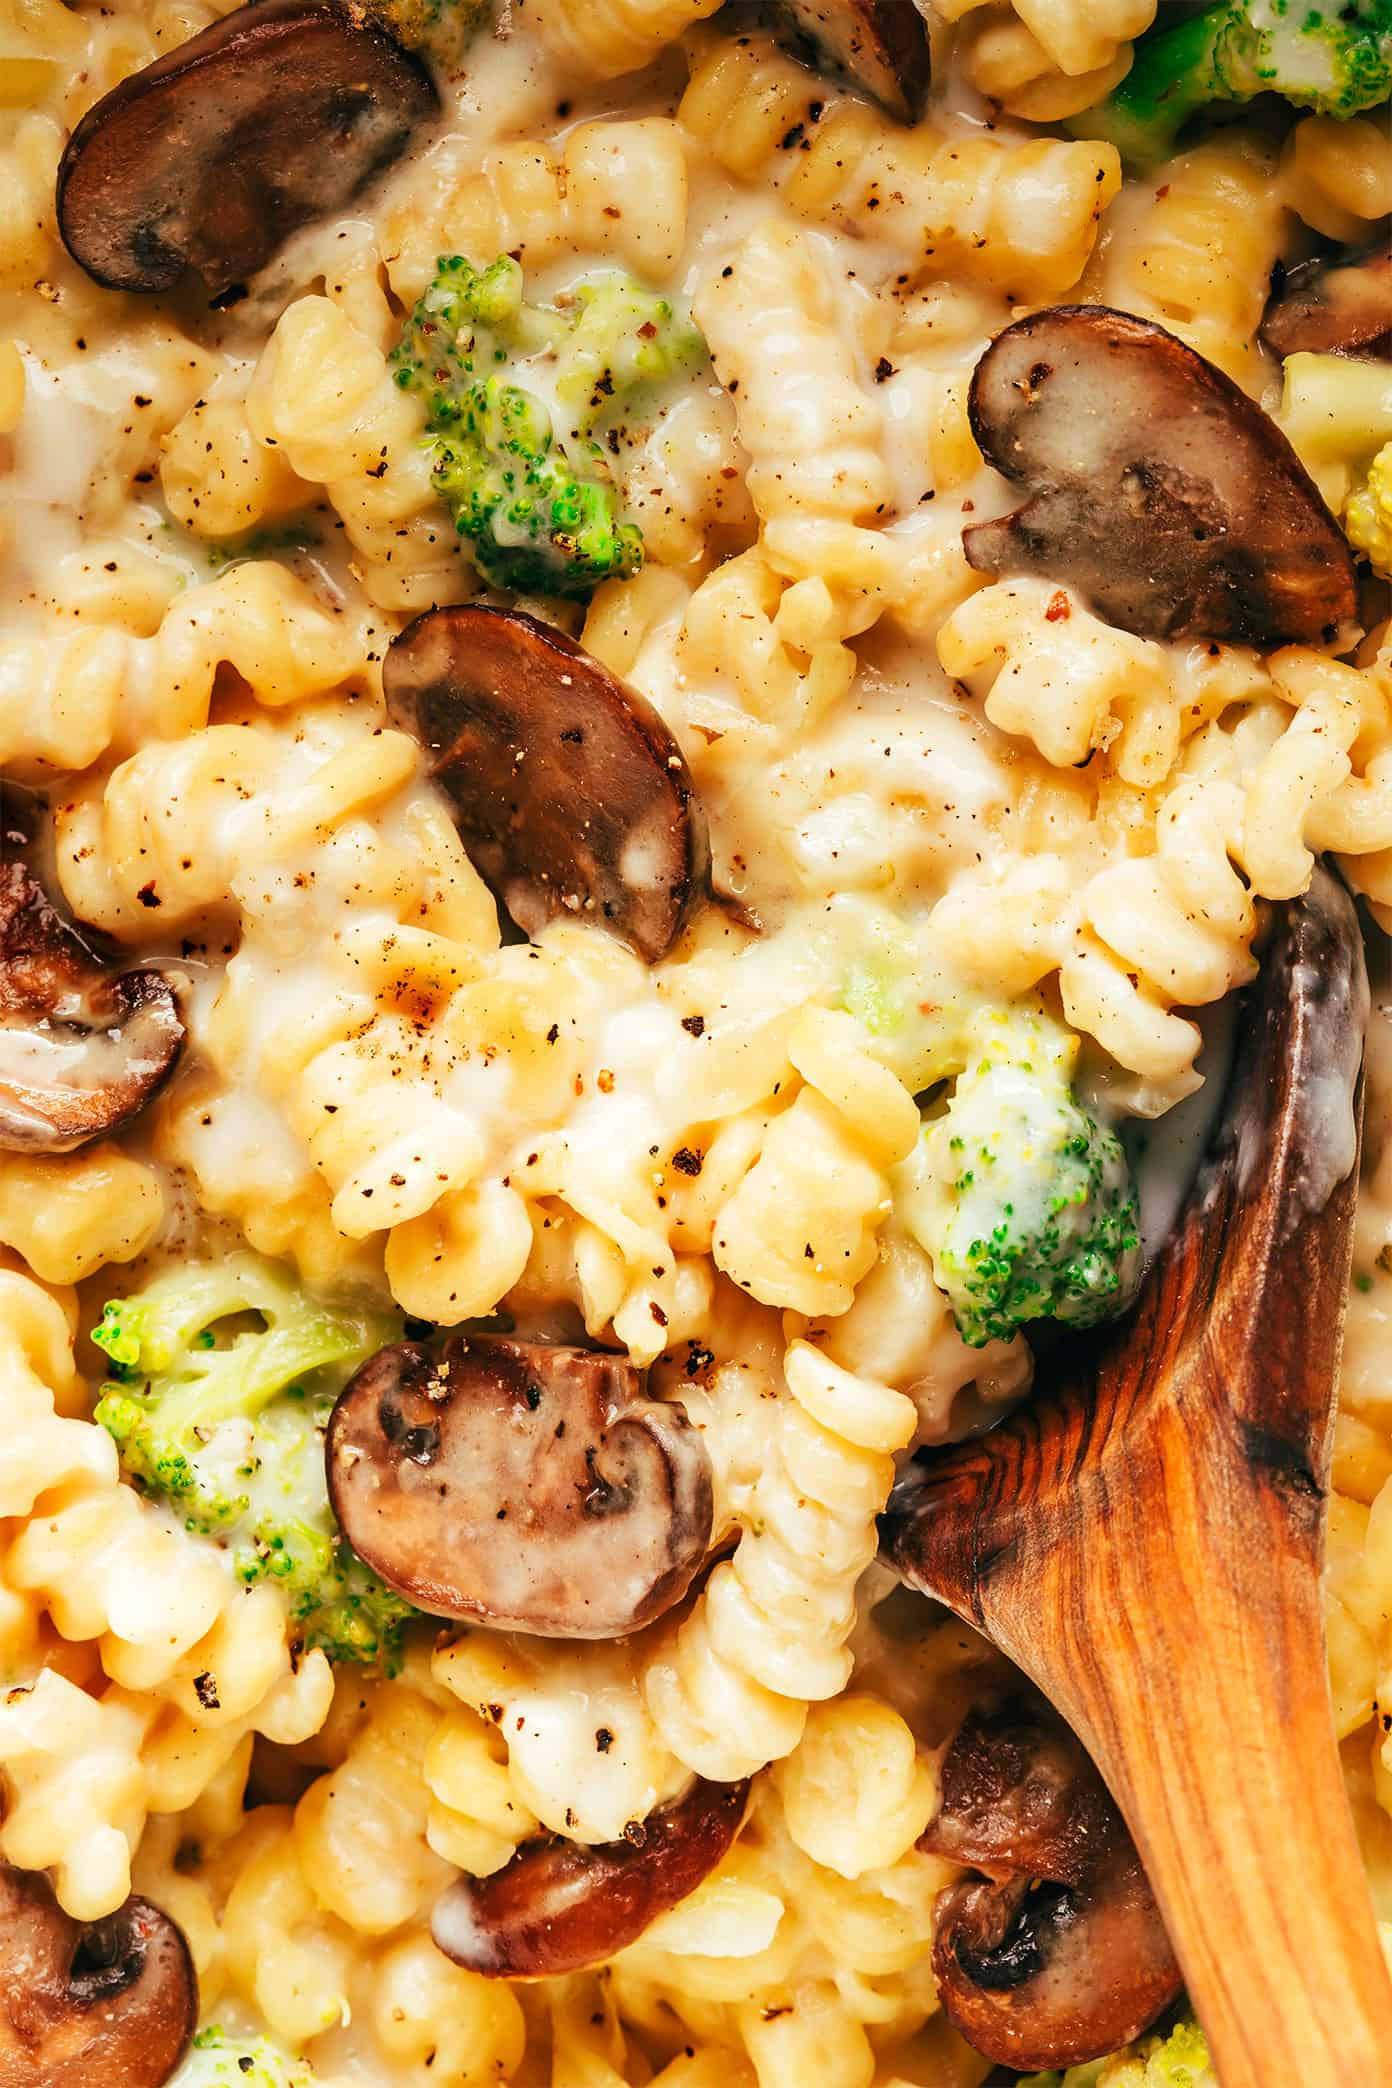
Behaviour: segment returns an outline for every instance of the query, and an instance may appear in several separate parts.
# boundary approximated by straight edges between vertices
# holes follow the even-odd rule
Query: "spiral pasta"
[[[975,690],[986,675],[993,675],[984,703],[985,715],[1002,731],[1028,738],[1049,763],[1061,768],[1080,764],[1099,748],[1107,748],[1124,780],[1143,786],[1164,780],[1178,756],[1182,723],[1164,648],[1113,629],[1092,616],[1068,591],[1018,579],[1002,583],[970,598],[944,623],[938,638],[939,659],[947,672]]]
[[[1059,0],[1040,6],[1032,0],[1008,8],[951,0],[942,11],[951,20],[965,21],[964,52],[968,74],[976,90],[1016,117],[1035,122],[1057,122],[1093,107],[1127,76],[1132,62],[1131,40],[1149,27],[1156,13],[1155,0],[1114,0],[1100,7]]]
[[[787,513],[808,513],[858,522],[883,515],[890,501],[890,477],[882,454],[879,414],[856,378],[849,351],[833,319],[830,291],[806,236],[771,221],[752,233],[697,300],[695,308],[723,384],[737,395],[736,422],[748,460],[748,487],[756,509],[764,522]]]
[[[695,45],[691,80],[679,112],[681,120],[723,167],[743,180],[777,185],[780,200],[800,218],[843,225],[889,244],[909,266],[927,276],[954,275],[1006,291],[1017,301],[1048,301],[1077,283],[1091,255],[1101,216],[1120,188],[1120,164],[1112,146],[1044,139],[1008,146],[980,136],[942,137],[925,125],[906,135],[864,104],[836,96],[768,41],[752,36]]]
[[[956,1872],[918,1847],[956,1722],[1009,1672],[974,1635],[889,1587],[875,1537],[897,1470],[1029,1393],[1033,1356],[1023,1334],[970,1346],[916,1227],[943,1162],[926,1131],[988,1021],[1058,1024],[1080,1109],[1157,1117],[1197,1085],[1197,1016],[1252,977],[1265,905],[1300,893],[1321,853],[1392,923],[1392,632],[1345,651],[1149,641],[1110,626],[1073,589],[969,568],[962,531],[1018,500],[976,444],[972,375],[993,337],[1040,304],[1096,298],[1171,327],[1272,408],[1279,375],[1258,331],[1272,273],[1325,241],[1366,244],[1392,203],[1384,121],[1227,114],[1144,175],[1081,133],[1157,12],[1150,0],[940,0],[930,114],[901,126],[820,55],[708,0],[516,0],[489,32],[465,0],[451,51],[425,37],[440,107],[396,160],[220,295],[117,296],[88,277],[59,236],[56,173],[75,121],[118,82],[231,12],[236,0],[0,0],[0,765],[33,787],[20,819],[58,910],[174,979],[189,1034],[176,1071],[139,1117],[77,1151],[0,1156],[0,1857],[51,1873],[65,1908],[98,1921],[134,1888],[184,1928],[209,2021],[280,2042],[315,2079],[421,2088],[895,2088],[959,2067],[931,1970],[935,1901]],[[710,1474],[709,1555],[670,1610],[615,1641],[561,1640],[422,1616],[390,1672],[304,1654],[274,1581],[249,1587],[157,1488],[127,1483],[94,1409],[94,1320],[108,1300],[243,1248],[279,1258],[285,1294],[385,1314],[414,1342],[485,1326],[624,1354],[650,1398],[680,1407]],[[410,619],[467,601],[462,644],[506,606],[572,635],[661,714],[711,845],[674,944],[651,964],[585,912],[522,935],[481,875],[469,768],[386,707],[384,662]],[[449,253],[525,269],[529,304],[501,359],[549,410],[561,330],[601,358],[613,324],[639,387],[592,428],[642,569],[564,602],[484,586],[432,484],[423,395],[393,380],[404,319]],[[1367,1137],[1326,1576],[1332,1687],[1371,1873],[1392,1879],[1392,1746],[1385,1737],[1392,1480],[1384,1283],[1392,1280],[1392,1025],[1369,1031]],[[495,1879],[540,1836],[609,1847],[687,1796],[694,1776],[750,1782],[743,1826],[711,1874],[606,1963],[524,1988],[457,1967],[431,1941],[431,1908],[459,1875]],[[1291,357],[1280,424],[1341,512],[1387,407],[1376,361]],[[621,331],[649,295],[679,307],[680,365]],[[493,667],[466,646],[440,702],[486,700]],[[657,746],[641,707],[594,681],[593,701]],[[561,732],[584,806],[588,709]],[[536,840],[500,790],[494,840]],[[531,714],[513,744],[520,768],[550,729]]]
[[[15,1250],[42,1281],[57,1284],[76,1283],[106,1264],[130,1262],[150,1244],[164,1221],[166,1201],[156,1172],[112,1144],[104,1142],[67,1155],[35,1156],[7,1153],[0,1157],[0,1243]]]
[[[448,161],[422,169],[422,176],[392,208],[385,222],[385,258],[393,288],[404,299],[417,298],[430,282],[439,253],[462,251],[481,266],[503,252],[514,254],[527,269],[542,269],[577,250],[621,261],[648,282],[668,280],[685,245],[688,213],[688,173],[680,125],[665,116],[632,120],[581,124],[571,131],[560,151],[533,141],[507,141],[486,154],[481,167]]]
[[[1269,152],[1239,134],[1234,140],[1202,144],[1167,167],[1165,181],[1138,199],[1126,225],[1118,226],[1101,259],[1099,274],[1103,301],[1159,321],[1250,391],[1260,391],[1266,369],[1255,337],[1267,303],[1271,273],[1286,238],[1287,209]]]
[[[186,1808],[253,1730],[301,1741],[324,1720],[333,1686],[321,1653],[292,1662],[284,1603],[270,1587],[242,1591],[216,1551],[155,1520],[118,1476],[114,1444],[104,1430],[66,1409],[81,1399],[72,1361],[72,1328],[60,1300],[26,1277],[0,1271],[0,1342],[5,1343],[5,1462],[0,1474],[0,1510],[17,1528],[2,1560],[5,1589],[51,1623],[70,1646],[93,1648],[100,1660],[86,1690],[46,1664],[11,1690],[0,1710],[0,1769],[10,1796],[0,1846],[10,1862],[54,1867],[63,1903],[85,1920],[109,1913],[129,1892],[130,1858],[148,1811]],[[63,1795],[71,1782],[84,1794],[76,1808]]]
[[[696,1611],[662,1637],[647,1661],[642,1685],[651,1714],[673,1754],[695,1773],[727,1782],[792,1752],[804,1730],[807,1702],[832,1697],[843,1687],[851,1664],[845,1645],[853,1615],[855,1582],[876,1551],[876,1520],[893,1474],[890,1452],[913,1438],[917,1413],[906,1397],[845,1372],[806,1342],[794,1341],[785,1360],[786,1391],[756,1490],[756,1508],[733,1558],[715,1567]]]
[[[533,18],[538,33],[566,62],[597,78],[611,78],[646,65],[691,25],[715,13],[722,0],[597,0],[537,0]]]
[[[1069,76],[1084,76],[1113,65],[1121,47],[1145,31],[1155,18],[1155,0],[1011,0],[1011,9],[1021,29],[1033,37],[1059,70]],[[956,22],[987,4],[989,0],[937,0],[937,11],[943,19]]]
[[[1325,237],[1352,244],[1363,242],[1381,219],[1392,213],[1392,137],[1375,115],[1341,122],[1329,117],[1308,116],[1296,125],[1284,148],[1279,171],[1280,188],[1287,203],[1308,226]]]
[[[381,349],[328,297],[307,296],[296,301],[282,317],[254,375],[247,399],[248,424],[260,443],[278,448],[300,479],[325,487],[355,549],[372,599],[389,608],[411,609],[468,598],[476,586],[448,516],[432,485],[430,456],[421,439],[425,417],[419,400],[394,385]]]
[[[676,2013],[692,2044],[726,2050],[724,2078],[737,2078],[742,2063],[760,2088],[777,2083],[864,2088],[875,2072],[874,2050],[913,2038],[938,2009],[919,1942],[951,1867],[908,1846],[888,1862],[861,1866],[846,1842],[841,1843],[853,1877],[819,1861],[799,1846],[784,1793],[801,1785],[797,1765],[804,1749],[815,1755],[821,1742],[810,1734],[775,1776],[758,1785],[751,1818],[735,1849],[686,1903],[664,1916],[614,1963],[611,1979],[624,2016],[650,2028],[667,2009]],[[901,1826],[881,1846],[902,1840],[903,1825],[932,1800],[933,1773],[906,1722],[881,1699],[866,1694],[853,1699],[862,1742],[851,1775],[858,1795],[879,1818],[900,1812]]]
[[[1340,852],[1351,880],[1381,901],[1388,834],[1386,739],[1391,717],[1385,666],[1355,669],[1302,649],[1291,647],[1262,667],[1241,653],[1185,662],[1174,684],[1176,732],[1192,739],[1153,811],[1154,844],[1137,850],[1122,827],[1112,847],[1125,859],[1107,861],[1097,827],[1057,831],[1054,849],[991,876],[987,909],[979,880],[969,875],[939,906],[935,919],[948,954],[974,977],[1008,975],[1021,991],[1057,969],[1066,1013],[1073,1026],[1094,1036],[1120,1063],[1161,1086],[1185,1079],[1199,1040],[1197,1029],[1172,1008],[1209,1005],[1249,977],[1257,916],[1252,897],[1286,899],[1305,889],[1319,848]],[[1085,836],[1082,855],[1068,853],[1068,840]],[[1230,706],[1239,721],[1235,728],[1219,723]]]
[[[505,1634],[466,1631],[436,1651],[432,1665],[436,1679],[497,1736],[497,1749],[481,1747],[477,1730],[454,1719],[440,1729],[427,1765],[435,1806],[428,1826],[433,1845],[475,1858],[481,1871],[497,1869],[536,1823],[582,1842],[602,1843],[620,1840],[626,1827],[681,1791],[685,1779],[683,1766],[668,1749],[635,1684],[639,1642],[584,1647]],[[454,1783],[454,1772],[466,1762],[493,1764],[479,1783]]]
[[[54,642],[45,634],[0,640],[0,758],[18,775],[87,768],[106,753],[127,754],[147,738],[175,739],[206,724],[218,669],[231,666],[263,703],[294,703],[357,678],[362,670],[362,645],[350,626],[323,613],[305,586],[277,563],[248,560],[213,582],[176,597],[151,637],[99,624],[66,632]]]

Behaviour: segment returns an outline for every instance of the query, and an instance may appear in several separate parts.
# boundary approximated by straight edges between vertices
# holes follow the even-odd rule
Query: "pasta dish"
[[[981,2088],[1217,2088],[1204,2039],[1121,1819],[1078,1742],[997,1652],[880,1561],[879,1520],[905,1468],[1018,1407],[1059,1342],[1124,1315],[1184,1196],[1271,920],[1326,861],[1360,902],[1371,970],[1362,1179],[1335,1451],[1325,1592],[1331,1691],[1371,1893],[1392,1934],[1392,972],[1392,7],[1255,0],[786,0],[0,0],[0,1938],[0,2081],[44,2088]],[[1124,1873],[1138,1924],[1049,1975],[1055,1941]]]

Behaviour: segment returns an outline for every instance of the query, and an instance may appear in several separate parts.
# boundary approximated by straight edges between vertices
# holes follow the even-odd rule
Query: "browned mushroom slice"
[[[454,1961],[484,1976],[530,1980],[577,1971],[606,1960],[634,1941],[660,1915],[691,1894],[726,1855],[743,1821],[749,1784],[719,1785],[699,1780],[680,1803],[631,1826],[624,1841],[592,1848],[556,1837],[525,1844],[502,1870],[485,1879],[461,1878],[437,1903],[431,1928],[436,1945]]]
[[[668,952],[707,881],[709,859],[705,824],[689,771],[669,730],[647,701],[560,632],[518,611],[468,606],[427,611],[393,642],[383,676],[389,702],[432,755],[433,773],[452,799],[456,822],[474,860],[518,926],[532,936],[557,914],[601,922],[652,962]]]
[[[924,1848],[1000,1880],[1032,1875],[1076,1886],[1087,1873],[1100,1838],[1114,1839],[1119,1825],[1115,1809],[1089,1759],[1067,1727],[1038,1703],[1017,1699],[991,1711],[974,1710],[962,1724],[942,1763],[939,1811],[922,1838]]]
[[[915,122],[924,112],[931,79],[931,54],[926,22],[910,0],[780,0],[777,12],[802,41],[811,45],[818,58],[849,78],[903,122]]]
[[[1181,1976],[1130,1836],[1091,1762],[1071,1732],[1041,1700],[1022,1697],[969,1715],[943,1760],[941,1808],[919,1845],[984,1874],[949,1887],[938,1902],[933,1964],[947,2015],[962,2036],[985,2056],[1024,2071],[1082,2064],[1118,2049],[1150,2025],[1177,1998]]]
[[[393,1588],[428,1613],[553,1637],[599,1639],[621,1636],[656,1618],[681,1598],[710,1549],[713,1515],[711,1469],[705,1445],[680,1406],[646,1397],[639,1374],[625,1357],[573,1348],[455,1335],[437,1355],[414,1342],[388,1347],[362,1367],[338,1400],[327,1435],[327,1471],[333,1509],[353,1549]]]
[[[0,1993],[0,2088],[162,2088],[180,2065],[197,2020],[197,1981],[184,1936],[168,1917],[144,1900],[133,1899],[108,1920],[83,1926],[62,1912],[45,1877],[0,1865],[0,1944],[5,1974]]]
[[[1180,1979],[1134,1851],[1091,1878],[1086,1895],[1058,1883],[964,1881],[939,1899],[933,1963],[945,2011],[960,2035],[985,2056],[1028,2072],[1085,2063],[1117,2050],[1141,2034],[1178,1997]]]
[[[135,970],[112,977],[81,937],[52,907],[41,885],[23,861],[0,863],[0,1149],[55,1153],[70,1150],[114,1130],[137,1114],[170,1076],[186,1033],[173,987],[159,970]]]
[[[1195,636],[1264,646],[1329,642],[1357,612],[1357,573],[1346,541],[1284,435],[1227,377],[1162,328],[1102,306],[1044,310],[1002,332],[978,365],[971,390],[971,421],[982,452],[1000,472],[1032,489],[1028,505],[1010,517],[969,527],[962,538],[971,566],[993,574],[1033,573],[1079,586],[1106,620],[1151,638]]]
[[[1341,352],[1392,358],[1392,234],[1390,230],[1375,247],[1331,257],[1317,257],[1285,272],[1275,290],[1260,332],[1266,345],[1281,358],[1304,350],[1318,353]]]
[[[92,108],[73,133],[58,169],[57,206],[61,234],[73,258],[101,285],[129,291],[164,292],[191,269],[215,295],[255,273],[299,226],[344,206],[403,151],[415,127],[437,110],[438,99],[425,67],[390,37],[334,0],[252,0],[122,82]]]

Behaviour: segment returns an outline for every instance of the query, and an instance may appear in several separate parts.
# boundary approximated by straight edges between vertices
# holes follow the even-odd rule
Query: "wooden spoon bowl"
[[[883,1554],[908,1582],[981,1630],[1052,1699],[1091,1753],[1135,1836],[1225,2088],[1373,2088],[1392,2081],[1392,1999],[1339,1768],[1327,1678],[1320,1591],[1324,1511],[1355,1206],[1367,985],[1356,913],[1343,886],[1320,870],[1308,895],[1279,913],[1247,1008],[1218,1138],[1128,1320],[1055,1360],[1031,1401],[993,1431],[910,1468],[882,1520]]]

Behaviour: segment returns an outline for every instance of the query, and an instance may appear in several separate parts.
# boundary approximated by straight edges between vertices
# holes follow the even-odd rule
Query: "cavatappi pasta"
[[[513,0],[434,65],[441,110],[390,169],[233,284],[149,296],[102,288],[65,247],[54,185],[72,127],[115,86],[232,12],[224,0],[0,0],[0,871],[0,1041],[13,1026],[6,939],[29,878],[93,940],[86,961],[171,980],[185,1036],[174,1075],[95,1136],[10,1137],[0,1077],[0,1858],[49,1875],[63,1910],[96,1922],[139,1891],[183,1928],[209,2025],[281,2048],[274,2088],[977,2088],[988,2070],[945,2023],[930,1964],[935,1902],[956,1869],[919,1848],[955,1724],[1003,1671],[982,1641],[890,1588],[876,1525],[902,1463],[1029,1394],[1033,1355],[1017,1316],[970,1324],[933,1214],[948,1191],[930,1134],[993,1034],[1048,1035],[1065,1096],[1104,1140],[1193,1096],[1221,1004],[1254,976],[1268,903],[1299,896],[1325,854],[1367,903],[1375,973],[1392,927],[1392,574],[1365,541],[1362,627],[1271,647],[1121,629],[1074,583],[972,566],[962,531],[1019,503],[983,457],[970,380],[992,338],[1042,306],[1104,303],[1166,327],[1278,419],[1332,510],[1352,516],[1392,426],[1392,364],[1270,351],[1262,331],[1273,273],[1329,241],[1367,245],[1392,213],[1388,109],[1345,120],[1265,102],[1139,167],[1088,114],[1125,79],[1155,0],[928,0],[934,81],[922,121],[903,124],[760,11],[707,0]],[[711,1511],[700,1570],[652,1617],[601,1639],[419,1613],[339,1549],[311,1430],[305,1519],[237,1548],[267,1446],[236,1413],[235,1504],[201,1519],[198,1461],[234,1407],[197,1410],[177,1474],[145,1441],[144,1379],[206,1384],[277,1326],[266,1282],[317,1330],[272,1388],[282,1417],[386,1344],[506,1338],[616,1352],[689,1425]],[[460,804],[452,754],[391,690],[414,617],[508,607],[562,633],[654,707],[711,833],[710,885],[655,957],[577,901],[525,935]],[[1336,1454],[1327,1610],[1334,1698],[1379,1915],[1392,1925],[1392,1408],[1392,1032],[1386,976],[1374,995],[1362,1198]],[[453,1962],[431,1939],[432,1908],[459,1878],[492,1879],[540,1837],[623,1848],[694,1786],[750,1782],[745,1824],[706,1877],[603,1961],[518,1983]],[[480,427],[526,457],[539,414],[591,496],[586,584],[508,561],[536,526],[535,492],[471,535],[484,495],[450,477]],[[155,1365],[121,1305],[193,1271],[222,1297]],[[509,342],[476,370],[445,336],[469,296],[474,342]],[[302,1545],[352,1593],[306,1596]],[[595,340],[633,317],[632,367]],[[431,352],[414,368],[400,345],[413,310]]]

